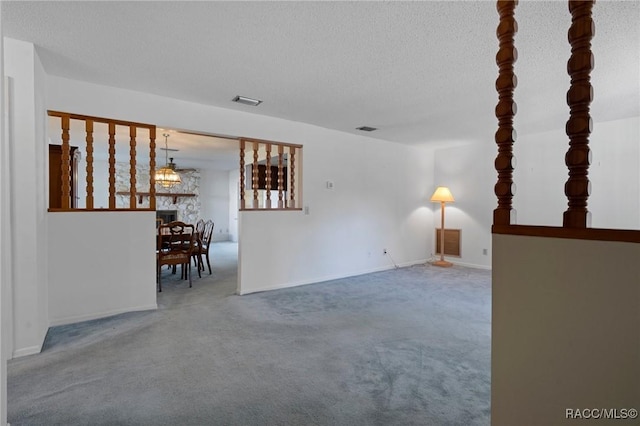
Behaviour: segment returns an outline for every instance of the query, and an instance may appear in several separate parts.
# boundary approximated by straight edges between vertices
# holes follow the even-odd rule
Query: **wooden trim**
[[[498,129],[494,136],[498,149],[498,153],[494,163],[499,178],[493,189],[498,200],[497,208],[493,211],[493,223],[497,225],[507,225],[514,222],[514,210],[512,206],[512,199],[515,192],[515,186],[513,182],[513,175],[514,165],[513,144],[516,139],[516,133],[513,127],[513,122],[517,107],[513,97],[514,90],[517,84],[517,80],[514,71],[514,64],[517,58],[517,51],[514,45],[514,36],[517,32],[517,22],[514,17],[515,8],[518,0],[513,1],[497,1],[497,7],[500,17],[497,29],[497,37],[499,41],[499,49],[496,55],[496,62],[499,68],[499,72],[495,86],[499,96],[499,101],[495,109],[495,114],[498,121]]]
[[[47,211],[51,213],[56,213],[79,212],[148,212],[155,211],[154,209],[146,208],[137,208],[133,209],[129,208],[119,208],[115,209],[103,208],[85,209],[81,208],[69,209],[49,208]]]
[[[290,171],[289,169],[290,174],[289,197],[290,200],[288,204],[291,208],[295,208],[296,202],[295,196],[296,192],[295,188],[296,180],[295,182],[296,152],[296,148],[292,148],[290,145],[289,150],[289,165]]]
[[[150,199],[149,208],[155,211],[156,207],[156,193],[155,180],[156,158],[156,152],[155,154],[156,146],[156,126],[149,130],[149,136],[150,140],[149,147],[150,152],[149,156],[150,172],[150,180],[149,195]]]
[[[243,137],[239,139],[242,141],[265,144],[269,144],[279,146],[289,146],[297,148],[302,148],[303,146],[304,145],[299,144],[287,143],[283,142],[279,142],[268,140],[251,138],[247,138]]]
[[[567,93],[567,103],[570,108],[570,117],[566,125],[566,133],[569,138],[569,149],[565,156],[565,163],[569,171],[569,177],[563,189],[568,200],[568,208],[563,215],[563,226],[573,228],[586,228],[590,226],[590,214],[586,207],[590,191],[590,183],[588,177],[588,171],[591,160],[591,153],[589,147],[589,137],[592,127],[592,120],[590,114],[590,104],[593,98],[593,90],[590,80],[590,73],[594,66],[594,58],[591,48],[591,40],[595,33],[595,25],[592,18],[593,1],[569,1],[569,7],[572,17],[572,24],[568,33],[568,38],[571,45],[571,56],[567,65],[568,73],[571,79],[570,89]]]
[[[559,238],[602,241],[621,242],[640,243],[640,230],[609,229],[593,228],[569,228],[542,226],[521,225],[493,225],[492,230],[492,234],[530,236],[548,238]]]
[[[271,192],[272,178],[271,155],[271,149],[272,145],[268,143],[265,147],[266,151],[265,176],[266,200],[265,207],[270,210],[271,207]]]
[[[136,144],[137,128],[133,126],[130,126],[130,163],[129,161],[130,169],[130,208],[136,208],[136,176],[137,171],[136,154]],[[154,171],[149,171],[152,173]]]
[[[115,156],[116,154],[115,145],[116,141],[115,138],[116,130],[116,126],[115,122],[111,122],[108,124],[109,128],[109,150],[108,148],[109,156],[109,179],[108,177],[109,185],[109,209],[116,209],[115,187],[116,179],[116,170],[115,166],[116,162]]]
[[[114,125],[131,126],[149,129],[157,127],[155,125],[121,120],[111,119],[107,118],[84,115],[71,113],[67,113],[53,110],[48,110],[48,115],[58,117],[69,117],[70,119],[74,119],[86,121],[87,120],[91,120],[95,122],[104,123],[108,124],[113,123]]]
[[[93,193],[94,189],[93,182],[94,181],[93,174],[94,169],[93,166],[93,154],[94,150],[93,145],[93,132],[94,128],[92,119],[85,122],[86,140],[86,208],[90,209],[94,209],[94,198]]]
[[[301,203],[301,174],[296,170],[301,168],[302,144],[294,144],[251,138],[240,137],[240,167],[239,210],[291,210]],[[261,207],[259,203],[259,190],[263,188],[262,181],[265,190],[277,184],[278,198],[276,209],[271,207],[273,199],[271,192],[266,191],[266,205]],[[264,175],[260,173],[259,151],[264,144],[266,162]],[[245,191],[248,186],[245,182],[251,178],[251,188],[253,192],[253,203],[247,203]],[[246,165],[245,156],[249,156],[248,149],[252,149],[253,157],[248,158],[252,168],[250,177],[245,169]],[[271,168],[270,164],[277,159],[277,166]],[[285,150],[289,155],[285,168]],[[286,199],[283,194],[289,187]]]
[[[177,204],[177,197],[193,197],[198,195],[194,193],[160,193],[156,192],[154,195],[157,197],[173,197],[173,204]],[[138,192],[132,193],[128,191],[119,191],[115,194],[120,195],[127,195],[137,197],[140,204],[143,202],[143,197],[146,196],[152,197],[152,192]],[[148,207],[153,210],[155,210],[155,208]]]
[[[61,137],[62,141],[61,170],[61,183],[62,189],[61,194],[61,208],[66,209],[70,209],[71,207],[70,201],[71,193],[70,160],[70,147],[69,143],[70,135],[70,120],[68,115],[63,115],[61,118],[61,123],[62,133]]]
[[[253,142],[253,154],[252,177],[253,202],[253,208],[259,208],[258,197],[259,194],[258,189],[258,170],[259,150],[259,146],[260,146],[259,142]]]
[[[282,209],[285,208],[283,197],[283,191],[284,187],[283,184],[284,176],[283,165],[284,145],[280,145],[278,148],[278,170],[277,174],[278,194],[278,209]]]

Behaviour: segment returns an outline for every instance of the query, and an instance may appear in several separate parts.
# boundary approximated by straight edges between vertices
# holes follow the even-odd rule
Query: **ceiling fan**
[[[170,157],[167,166],[173,170],[177,172],[193,172],[198,170],[199,169],[191,168],[178,168],[175,162],[173,160],[175,159],[172,157]],[[176,149],[171,149],[171,150],[175,151],[179,151]]]
[[[178,168],[175,162],[173,157],[169,157],[169,161],[167,163],[166,167],[170,168],[176,172],[190,172],[197,171],[197,169],[193,168]],[[165,151],[165,155],[170,152],[178,152],[179,150],[180,149],[172,148],[168,148],[168,146],[164,146],[166,147],[161,147],[158,149]],[[166,134],[165,133],[165,137],[168,137],[170,135]]]

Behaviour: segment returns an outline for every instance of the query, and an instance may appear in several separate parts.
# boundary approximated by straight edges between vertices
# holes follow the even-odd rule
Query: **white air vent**
[[[257,106],[263,102],[260,100],[250,98],[241,96],[236,96],[236,97],[232,99],[232,101],[243,104],[253,106]]]

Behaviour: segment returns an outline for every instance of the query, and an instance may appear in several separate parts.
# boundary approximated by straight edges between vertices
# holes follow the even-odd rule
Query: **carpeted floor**
[[[50,329],[43,353],[10,361],[8,367],[8,409],[11,426],[24,425],[405,425],[486,425],[490,424],[490,272],[462,267],[442,268],[422,265],[306,286],[236,297],[236,244],[219,242],[212,247],[213,275],[194,278],[193,289],[165,271],[158,311],[135,313]]]

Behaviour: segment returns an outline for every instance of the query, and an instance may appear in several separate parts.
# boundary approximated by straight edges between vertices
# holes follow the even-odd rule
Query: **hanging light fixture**
[[[155,173],[155,182],[165,188],[169,188],[181,183],[181,179],[180,176],[174,169],[175,166],[173,162],[169,164],[168,157],[168,140],[169,134],[167,133],[162,134],[165,138],[165,166],[156,170]]]

